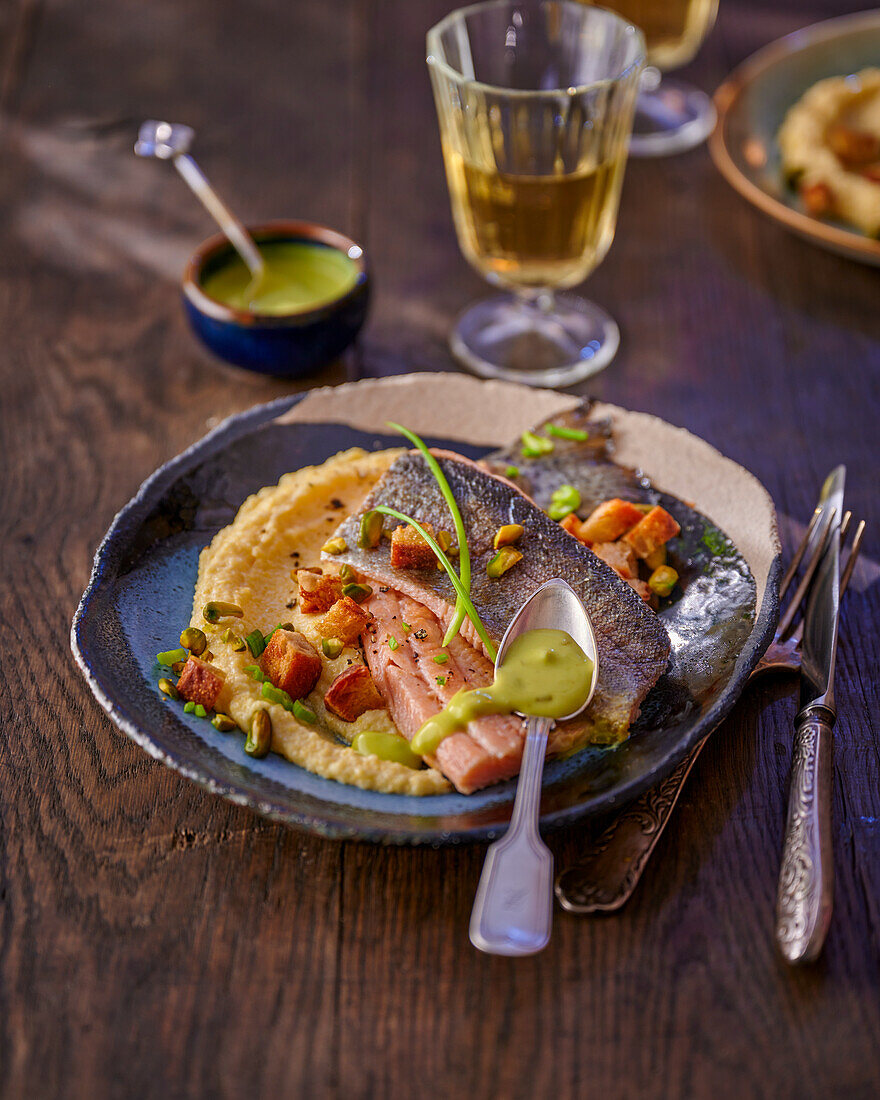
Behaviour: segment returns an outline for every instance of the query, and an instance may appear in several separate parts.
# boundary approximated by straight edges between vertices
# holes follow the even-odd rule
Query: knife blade
[[[784,958],[793,965],[817,959],[826,936],[832,908],[833,874],[830,815],[832,731],[836,716],[833,687],[838,632],[840,531],[846,470],[841,464],[827,476],[820,495],[822,514],[815,535],[826,540],[823,555],[811,585],[804,621],[799,710],[795,719],[795,738],[786,825],[776,904],[776,938]]]

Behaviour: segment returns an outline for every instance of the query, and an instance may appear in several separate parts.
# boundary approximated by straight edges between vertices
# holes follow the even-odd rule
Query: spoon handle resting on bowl
[[[552,921],[553,892],[552,888],[553,856],[541,839],[538,830],[542,772],[551,719],[529,717],[525,747],[510,827],[503,837],[491,845],[488,850],[473,908],[470,926],[470,939],[474,946],[487,953],[514,956],[535,954],[549,943]]]

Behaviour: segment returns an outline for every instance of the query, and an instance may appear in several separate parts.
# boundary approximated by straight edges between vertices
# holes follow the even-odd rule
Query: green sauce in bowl
[[[258,282],[253,280],[248,269],[236,254],[231,254],[227,262],[205,276],[201,284],[203,291],[210,297],[232,308],[266,316],[283,316],[308,311],[341,298],[356,286],[359,272],[358,265],[341,250],[318,243],[282,240],[258,243],[265,265],[263,277]]]

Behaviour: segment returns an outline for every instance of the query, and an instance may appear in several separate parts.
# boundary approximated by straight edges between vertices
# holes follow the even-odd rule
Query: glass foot
[[[572,385],[604,369],[616,354],[620,342],[619,328],[613,319],[597,305],[571,294],[543,295],[534,301],[525,301],[512,294],[504,294],[476,303],[460,315],[450,337],[451,352],[465,367],[479,375],[549,388]]]
[[[642,90],[638,97],[632,135],[629,148],[629,155],[639,157],[664,156],[685,151],[702,143],[714,129],[716,112],[711,99],[703,91],[673,78],[664,77],[653,91]]]

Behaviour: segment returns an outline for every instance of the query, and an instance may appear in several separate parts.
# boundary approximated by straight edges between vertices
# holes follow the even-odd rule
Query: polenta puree
[[[282,621],[291,622],[321,653],[320,615],[302,613],[297,597],[296,569],[321,563],[321,547],[343,517],[357,512],[361,501],[402,450],[388,450],[372,454],[358,448],[342,452],[319,466],[310,466],[283,476],[277,486],[265,487],[245,501],[233,522],[218,533],[201,555],[191,624],[207,631],[212,663],[227,675],[219,705],[242,729],[248,729],[255,710],[268,706],[260,686],[245,669],[255,661],[248,649],[238,652],[221,640],[230,620],[206,628],[202,607],[213,600],[237,604],[245,615],[232,621],[235,633],[243,637],[255,629],[266,632]],[[386,708],[367,711],[353,722],[344,722],[325,708],[323,698],[336,676],[353,662],[364,663],[358,647],[346,647],[335,659],[324,658],[320,680],[305,701],[318,718],[314,726],[301,721],[277,703],[268,704],[272,726],[271,750],[315,774],[361,788],[406,795],[428,795],[448,792],[450,783],[432,768],[417,770],[394,761],[355,752],[334,735],[338,734],[347,741],[366,731],[396,735],[397,730]]]

